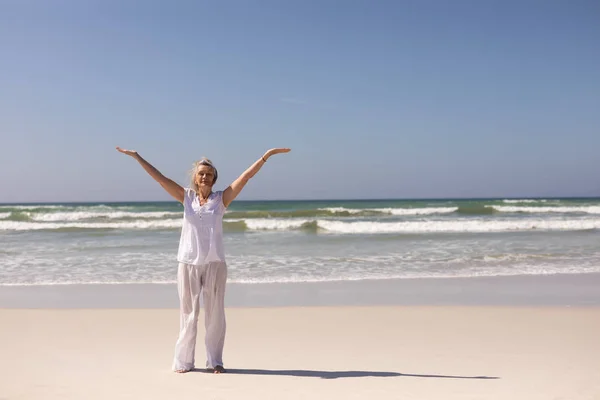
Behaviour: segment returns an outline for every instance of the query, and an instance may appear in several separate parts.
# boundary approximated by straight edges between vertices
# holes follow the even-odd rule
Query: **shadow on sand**
[[[256,369],[227,369],[227,374],[254,375],[282,376],[309,377],[325,379],[351,378],[368,377],[404,377],[427,378],[462,379],[479,379],[483,380],[500,379],[499,377],[479,376],[465,376],[443,375],[417,374],[411,374],[394,372],[374,371],[329,371],[307,370],[278,370]],[[213,373],[204,369],[195,369],[194,372],[202,372]]]

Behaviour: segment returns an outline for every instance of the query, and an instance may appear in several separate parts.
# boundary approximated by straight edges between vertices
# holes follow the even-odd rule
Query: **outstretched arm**
[[[262,167],[272,155],[289,152],[292,149],[286,148],[275,148],[269,150],[237,178],[223,193],[223,204],[227,207],[239,194],[247,183]]]
[[[136,151],[130,150],[126,150],[119,147],[116,147],[117,150],[122,153],[130,156],[137,160],[147,173],[153,178],[174,198],[179,202],[183,203],[184,199],[184,194],[185,192],[183,188],[175,182],[170,179],[166,177],[159,171],[149,163],[140,156]]]

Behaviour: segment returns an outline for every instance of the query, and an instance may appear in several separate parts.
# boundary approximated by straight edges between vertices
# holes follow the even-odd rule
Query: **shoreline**
[[[305,283],[259,283],[255,284],[227,283],[226,308],[249,307],[303,307],[326,306],[507,306],[574,307],[600,306],[600,273],[582,274],[529,275],[459,278],[416,278],[362,281],[348,281]],[[176,284],[73,284],[69,285],[0,286],[0,308],[143,308],[147,309],[178,308]]]

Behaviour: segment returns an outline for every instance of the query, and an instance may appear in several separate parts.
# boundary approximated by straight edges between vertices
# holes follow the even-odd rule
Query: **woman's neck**
[[[200,189],[199,187],[198,195],[200,198],[205,200],[208,199],[208,198],[212,192],[211,188],[209,187],[201,187]]]

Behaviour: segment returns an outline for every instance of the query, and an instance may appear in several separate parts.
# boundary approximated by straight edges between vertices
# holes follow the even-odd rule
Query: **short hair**
[[[190,172],[191,186],[194,190],[194,191],[198,192],[198,188],[195,181],[195,177],[197,173],[198,168],[201,166],[207,166],[211,167],[214,173],[214,178],[212,183],[213,185],[216,183],[218,176],[218,172],[216,168],[213,164],[211,160],[205,157],[204,157],[197,161],[193,163],[193,167]]]

